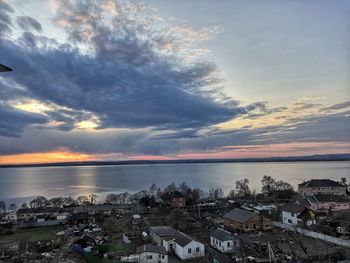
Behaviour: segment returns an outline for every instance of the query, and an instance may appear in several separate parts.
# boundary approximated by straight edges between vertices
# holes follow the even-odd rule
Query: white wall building
[[[205,256],[204,244],[194,239],[188,235],[182,232],[178,231],[171,227],[167,226],[158,226],[154,227],[150,227],[150,234],[154,242],[155,242],[159,245],[163,246],[167,251],[171,251],[176,254],[179,258],[183,260],[192,258],[201,257]]]
[[[157,246],[153,245],[143,245],[137,248],[137,254],[139,255],[138,262],[141,263],[168,263],[168,257],[167,252],[164,247]]]
[[[218,228],[210,233],[210,242],[211,246],[224,253],[229,253],[234,251],[239,245],[239,240],[230,233],[230,232],[223,229]]]
[[[305,206],[294,203],[287,203],[282,206],[281,211],[282,209],[282,221],[283,223],[295,226],[302,226],[306,225],[309,226],[316,223],[314,218],[313,218],[310,210],[305,207]]]

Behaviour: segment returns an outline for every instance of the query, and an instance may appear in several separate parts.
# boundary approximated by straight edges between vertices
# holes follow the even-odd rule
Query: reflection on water
[[[91,166],[69,167],[42,167],[20,168],[0,168],[0,199],[27,197],[42,195],[49,197],[58,196],[69,196],[88,195],[92,193],[98,193],[102,196],[109,192],[122,192],[126,191],[133,192],[148,188],[153,182],[162,187],[173,182],[178,184],[184,181],[193,187],[200,187],[206,189],[213,187],[221,187],[227,194],[234,186],[235,179],[249,178],[251,189],[260,190],[262,176],[269,175],[277,179],[289,181],[294,187],[304,180],[315,178],[329,178],[337,180],[345,176],[349,181],[350,162],[300,162],[298,163],[234,163],[188,164],[131,165],[119,166]]]

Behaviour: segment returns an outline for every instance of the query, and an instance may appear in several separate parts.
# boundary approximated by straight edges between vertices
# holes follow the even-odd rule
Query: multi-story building
[[[339,182],[328,179],[313,179],[302,183],[298,185],[298,193],[301,195],[325,194],[327,194],[346,195],[347,186]]]

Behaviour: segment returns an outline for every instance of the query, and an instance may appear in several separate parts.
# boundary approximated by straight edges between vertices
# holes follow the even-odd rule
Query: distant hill
[[[301,156],[279,157],[255,158],[245,158],[223,159],[185,159],[163,160],[135,160],[113,161],[97,161],[75,162],[48,163],[34,164],[3,165],[0,165],[0,168],[9,167],[38,167],[61,166],[85,166],[108,165],[126,165],[149,164],[153,164],[190,163],[226,163],[249,162],[300,162],[323,161],[350,161],[350,153],[346,154],[335,154],[321,155]]]

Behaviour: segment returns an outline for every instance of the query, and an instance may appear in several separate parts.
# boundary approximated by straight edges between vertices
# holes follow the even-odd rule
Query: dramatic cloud
[[[223,95],[217,69],[214,64],[201,58],[190,56],[190,54],[201,53],[200,49],[195,48],[196,43],[206,37],[205,31],[198,33],[187,27],[173,26],[163,27],[160,18],[148,14],[149,10],[145,6],[129,3],[120,5],[114,1],[102,1],[97,3],[93,1],[51,1],[56,14],[54,21],[65,29],[69,39],[75,44],[59,44],[53,40],[25,31],[19,39],[15,40],[6,39],[2,41],[3,59],[16,69],[11,75],[7,75],[6,79],[14,82],[27,91],[25,97],[56,105],[57,113],[51,112],[51,117],[57,121],[57,115],[62,115],[58,108],[65,107],[72,112],[59,121],[65,123],[61,126],[68,130],[74,128],[74,123],[81,113],[93,115],[98,119],[97,128],[141,128],[152,127],[157,130],[162,129],[200,128],[226,121],[240,114],[244,114],[257,108],[262,108],[259,103],[245,107],[239,106],[238,102]],[[23,30],[34,29],[41,31],[40,24],[29,17],[17,17],[17,22]]]
[[[40,23],[38,21],[31,17],[25,16],[18,16],[17,19],[17,23],[23,30],[27,31],[34,30],[38,32],[42,31],[42,27]]]
[[[0,102],[0,134],[4,136],[13,137],[19,137],[23,131],[26,126],[30,124],[42,124],[48,121],[47,119],[41,116],[36,114],[32,114],[24,111],[17,110],[5,104]]]
[[[315,144],[303,144],[299,147],[310,147],[324,143],[349,141],[349,102],[327,105],[311,100],[302,100],[280,107],[270,107],[267,102],[256,102],[246,105],[224,94],[225,83],[217,66],[209,59],[208,52],[201,43],[217,32],[217,28],[194,30],[186,24],[179,24],[158,16],[155,11],[144,5],[121,1],[104,0],[98,1],[51,0],[50,6],[54,15],[52,21],[65,35],[67,39],[55,39],[45,36],[45,26],[30,16],[18,16],[10,5],[0,0],[0,26],[5,32],[0,42],[1,62],[14,68],[14,72],[0,75],[0,155],[42,152],[46,153],[57,150],[64,153],[62,159],[72,153],[83,153],[78,157],[89,158],[94,155],[127,158],[137,156],[164,156],[177,157],[192,156],[202,151],[206,154],[231,151],[237,151],[243,148],[253,150],[256,145],[288,144],[309,142]]]

